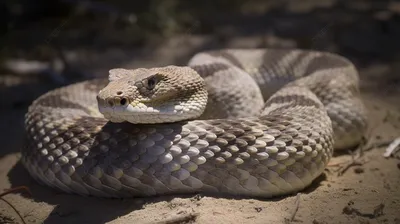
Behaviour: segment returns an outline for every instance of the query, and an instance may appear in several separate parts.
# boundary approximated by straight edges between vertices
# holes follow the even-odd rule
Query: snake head
[[[207,103],[207,93],[204,81],[197,72],[188,67],[168,66],[164,67],[147,69],[142,68],[131,70],[119,68],[109,70],[109,83],[97,94],[97,99],[99,111],[108,119],[112,122],[122,122],[127,121],[131,123],[158,123],[173,122],[191,119],[198,117],[203,113]]]

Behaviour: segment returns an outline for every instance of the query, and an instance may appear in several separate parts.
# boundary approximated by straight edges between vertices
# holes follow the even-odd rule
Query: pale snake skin
[[[161,124],[110,123],[99,113],[96,97],[100,90],[107,84],[108,80],[93,80],[75,84],[48,92],[33,102],[26,115],[27,144],[22,151],[22,162],[33,178],[46,185],[70,193],[106,197],[129,197],[192,193],[211,193],[261,197],[265,198],[298,192],[310,185],[313,180],[321,174],[332,156],[333,150],[351,147],[359,143],[367,127],[367,115],[358,90],[359,80],[355,67],[346,58],[330,53],[300,50],[256,49],[228,49],[224,50],[198,53],[191,60],[188,65],[203,76],[209,93],[209,101],[202,119],[213,117],[224,119],[195,120]],[[262,98],[269,99],[263,105]]]

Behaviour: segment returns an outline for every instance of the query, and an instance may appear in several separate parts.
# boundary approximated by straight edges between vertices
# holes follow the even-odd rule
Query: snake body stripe
[[[158,124],[111,123],[99,112],[96,97],[107,84],[107,80],[91,80],[56,89],[44,94],[32,103],[26,115],[26,145],[22,151],[22,162],[32,177],[45,185],[68,193],[115,198],[205,192],[260,197],[266,198],[298,192],[310,185],[313,180],[321,174],[332,156],[334,149],[342,149],[358,144],[367,127],[367,118],[364,106],[359,96],[357,70],[346,58],[330,53],[300,50],[258,49],[227,49],[200,53],[189,60],[188,67],[204,78],[208,95],[207,106],[200,119]],[[175,81],[185,83],[185,75]],[[125,84],[119,88],[124,89]]]

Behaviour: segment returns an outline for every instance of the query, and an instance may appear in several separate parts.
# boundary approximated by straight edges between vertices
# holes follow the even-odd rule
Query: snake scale
[[[26,143],[22,153],[22,162],[32,177],[43,184],[62,191],[81,195],[117,198],[192,193],[212,193],[266,198],[298,192],[311,184],[313,180],[321,174],[332,156],[334,150],[352,147],[359,143],[368,125],[366,110],[360,97],[358,73],[353,64],[345,58],[333,53],[295,49],[223,49],[196,53],[186,66],[168,66],[153,68],[125,69],[119,68],[111,69],[108,79],[95,79],[73,84],[50,91],[36,99],[29,108],[25,118],[26,134]]]

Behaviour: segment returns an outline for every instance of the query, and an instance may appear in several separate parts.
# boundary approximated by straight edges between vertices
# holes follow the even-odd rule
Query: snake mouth
[[[139,103],[134,106],[132,104],[113,106],[114,107],[106,106],[98,106],[100,113],[110,116],[116,115],[120,116],[141,115],[152,114],[173,115],[185,113],[186,109],[179,105],[172,105],[156,108],[149,106],[146,105],[142,103]]]
[[[111,107],[109,106],[99,106],[99,110],[107,120],[116,123],[126,122],[125,121],[136,124],[142,123],[143,124],[152,124],[159,123],[172,122],[184,120],[192,118],[194,116],[192,111],[189,110],[180,105],[171,105],[155,108],[141,104],[134,106],[130,104],[124,106],[120,105]]]

